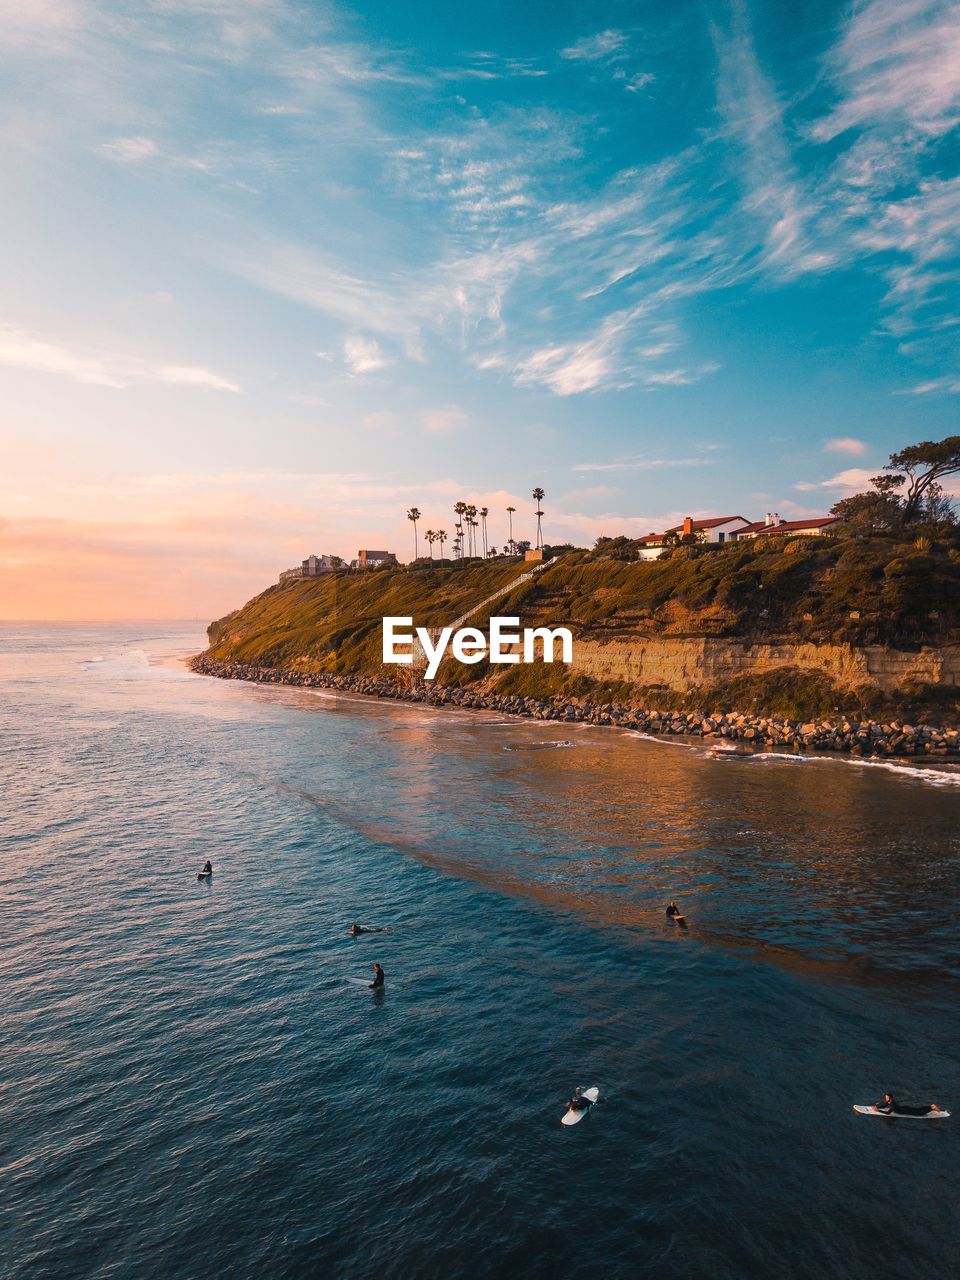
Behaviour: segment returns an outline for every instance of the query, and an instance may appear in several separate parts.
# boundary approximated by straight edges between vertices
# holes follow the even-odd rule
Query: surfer
[[[591,1100],[583,1096],[583,1091],[581,1086],[576,1086],[568,1105],[568,1109],[574,1111],[587,1111],[592,1104]]]
[[[384,931],[384,927],[371,927],[359,926],[355,921],[347,932],[354,937],[364,934],[376,933]]]
[[[212,873],[212,862],[208,859],[205,863],[202,869],[201,874],[206,875]]]
[[[670,918],[680,917],[682,914],[674,899],[666,906],[665,915]]]
[[[876,1110],[886,1115],[920,1116],[938,1112],[942,1109],[936,1103],[931,1103],[925,1106],[915,1107],[900,1105],[888,1091],[884,1096],[882,1103],[876,1103]]]
[[[374,966],[374,979],[369,985],[370,989],[380,989],[384,987],[385,974],[378,962]]]

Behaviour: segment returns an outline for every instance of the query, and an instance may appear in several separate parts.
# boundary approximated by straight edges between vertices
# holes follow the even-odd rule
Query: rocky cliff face
[[[710,637],[668,638],[639,638],[606,641],[580,639],[575,643],[573,670],[601,683],[624,682],[646,688],[657,686],[680,692],[714,685],[744,675],[765,673],[784,668],[824,673],[838,687],[851,690],[872,687],[885,694],[894,694],[910,683],[960,688],[960,645],[906,652],[877,645],[861,647],[784,641],[777,643]]]

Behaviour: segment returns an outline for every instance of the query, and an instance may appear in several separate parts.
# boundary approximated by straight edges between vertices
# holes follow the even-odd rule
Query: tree
[[[418,558],[417,523],[421,517],[421,512],[415,507],[411,507],[407,513],[407,518],[414,524],[415,544],[415,553],[414,560]]]
[[[840,500],[830,512],[843,519],[848,529],[855,532],[880,533],[895,531],[913,523],[926,522],[933,524],[952,523],[954,518],[951,503],[944,497],[941,479],[960,472],[960,436],[950,436],[938,442],[924,441],[891,454],[883,473],[871,479],[872,490]]]
[[[436,540],[436,534],[434,530],[430,529],[425,532],[425,537],[430,549],[430,559],[433,560],[433,545]]]
[[[902,473],[898,483],[904,486],[903,503],[903,523],[909,523],[922,517],[924,501],[932,486],[939,485],[943,478],[960,472],[960,436],[950,436],[938,442],[923,441],[891,455],[885,470]],[[874,479],[874,486],[880,487]]]
[[[538,487],[532,491],[532,496],[537,505],[536,513],[537,521],[537,535],[536,548],[542,550],[543,545],[542,538],[541,520],[543,512],[540,508],[540,504],[545,496],[545,492],[542,488]]]
[[[458,558],[462,558],[463,554],[463,522],[467,509],[466,503],[461,500],[454,504],[454,511],[456,518],[456,535],[455,547]]]
[[[466,507],[466,520],[469,530],[473,530],[477,527],[475,520],[478,510],[475,505],[471,504]],[[471,556],[475,555],[475,539],[471,531],[468,535],[468,554]]]
[[[489,511],[487,507],[481,507],[479,513],[482,525],[482,534],[485,557],[487,553],[487,527],[486,522]]]
[[[868,535],[890,532],[900,527],[903,516],[902,503],[898,495],[873,490],[840,500],[830,509],[830,514],[841,519],[850,532]]]
[[[440,545],[440,561],[442,565],[444,556],[443,555],[443,545],[447,538],[446,530],[438,530],[436,534],[436,538]]]
[[[515,545],[513,536],[512,521],[512,517],[516,510],[513,506],[508,506],[506,510],[508,514],[509,526],[509,546],[512,552],[515,550]]]

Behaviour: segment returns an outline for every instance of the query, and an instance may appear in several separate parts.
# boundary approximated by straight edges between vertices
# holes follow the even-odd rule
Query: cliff
[[[470,620],[482,627],[489,613],[521,617],[521,625],[569,625],[575,636],[573,665],[518,667],[465,666],[446,659],[436,685],[531,697],[582,697],[598,704],[613,699],[660,710],[728,710],[802,717],[900,715],[948,724],[960,722],[960,552],[953,544],[899,543],[891,539],[776,539],[718,548],[683,548],[656,562],[621,561],[595,552],[570,552],[524,582],[530,566],[507,561],[336,574],[274,586],[210,628],[209,659],[290,672],[374,677],[403,684],[411,680],[411,669],[381,664],[381,620],[384,615],[413,616],[416,626],[447,626],[494,592],[504,593]]]

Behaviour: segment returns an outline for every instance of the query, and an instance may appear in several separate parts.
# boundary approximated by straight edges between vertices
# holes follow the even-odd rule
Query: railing
[[[549,560],[541,562],[506,585],[479,601],[450,625],[454,632],[468,620],[491,603],[507,595],[522,583],[528,581],[551,565],[559,557],[553,556]],[[414,668],[427,666],[427,658],[419,637],[414,634],[412,649],[413,663]],[[432,644],[439,639],[442,628],[426,628]]]

